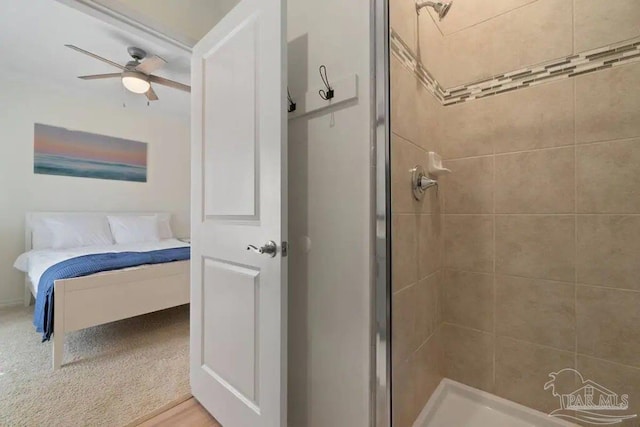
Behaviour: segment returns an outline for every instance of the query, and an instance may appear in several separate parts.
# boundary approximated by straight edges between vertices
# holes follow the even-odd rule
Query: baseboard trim
[[[188,393],[162,406],[147,414],[136,419],[124,427],[136,427],[150,419],[151,419],[160,414],[167,411],[172,408],[179,405],[193,397],[191,393]]]
[[[14,307],[15,306],[23,305],[24,301],[23,298],[19,298],[21,299],[8,300],[0,301],[0,308]]]

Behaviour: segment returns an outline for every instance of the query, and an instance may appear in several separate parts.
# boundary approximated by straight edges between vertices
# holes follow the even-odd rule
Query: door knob
[[[251,250],[259,254],[267,254],[271,256],[271,257],[275,257],[277,253],[277,244],[273,241],[268,241],[266,244],[259,248],[253,245],[249,245],[247,246],[247,250]]]

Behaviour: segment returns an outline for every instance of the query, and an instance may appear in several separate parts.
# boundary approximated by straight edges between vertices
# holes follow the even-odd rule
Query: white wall
[[[0,306],[22,300],[24,276],[12,267],[14,260],[24,249],[24,215],[26,211],[48,210],[89,211],[166,211],[175,213],[174,230],[177,235],[189,235],[189,182],[190,167],[188,114],[181,118],[157,116],[145,108],[124,108],[113,105],[102,105],[91,97],[75,95],[34,82],[29,85],[11,76],[1,75],[0,83],[0,192]],[[136,140],[148,143],[148,183],[137,183],[33,174],[33,136],[34,122]]]
[[[331,82],[356,72],[359,76],[359,100],[343,108],[290,121],[289,129],[289,213],[291,250],[290,254],[289,357],[289,427],[365,427],[369,425],[370,359],[371,208],[370,113],[370,2],[366,0],[290,0],[288,5],[289,81],[292,97],[300,99],[307,90],[317,91],[321,82],[317,67],[325,63]],[[304,235],[311,239],[311,250],[306,254],[304,250]]]

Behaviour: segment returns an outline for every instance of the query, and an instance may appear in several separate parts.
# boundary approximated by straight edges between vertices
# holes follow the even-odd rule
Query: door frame
[[[389,0],[371,0],[371,68],[373,72],[371,121],[372,125],[372,147],[375,153],[374,191],[375,205],[372,211],[374,228],[373,233],[375,264],[372,298],[372,358],[371,388],[372,426],[377,427],[391,427],[392,418],[391,331],[392,290],[391,269],[391,165],[390,161],[391,151],[391,128],[390,91]]]

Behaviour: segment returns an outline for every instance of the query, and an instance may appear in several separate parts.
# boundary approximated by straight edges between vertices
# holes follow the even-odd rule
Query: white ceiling
[[[111,10],[124,15],[163,33],[171,36],[192,46],[214,27],[240,0],[163,0],[159,2],[155,0],[92,0],[95,2]]]
[[[0,0],[0,79],[3,73],[20,76],[26,80],[37,79],[38,84],[47,84],[84,96],[104,100],[105,104],[120,106],[125,102],[128,108],[140,109],[148,114],[168,114],[189,116],[189,94],[156,84],[154,89],[160,99],[147,107],[144,95],[135,95],[124,90],[119,79],[86,81],[78,79],[78,75],[109,73],[119,72],[116,68],[65,47],[64,44],[72,44],[118,63],[125,64],[130,58],[126,50],[128,46],[141,47],[151,54],[159,55],[169,62],[167,66],[153,73],[188,85],[190,74],[190,57],[188,53],[161,40],[142,39],[67,6],[52,0]]]

